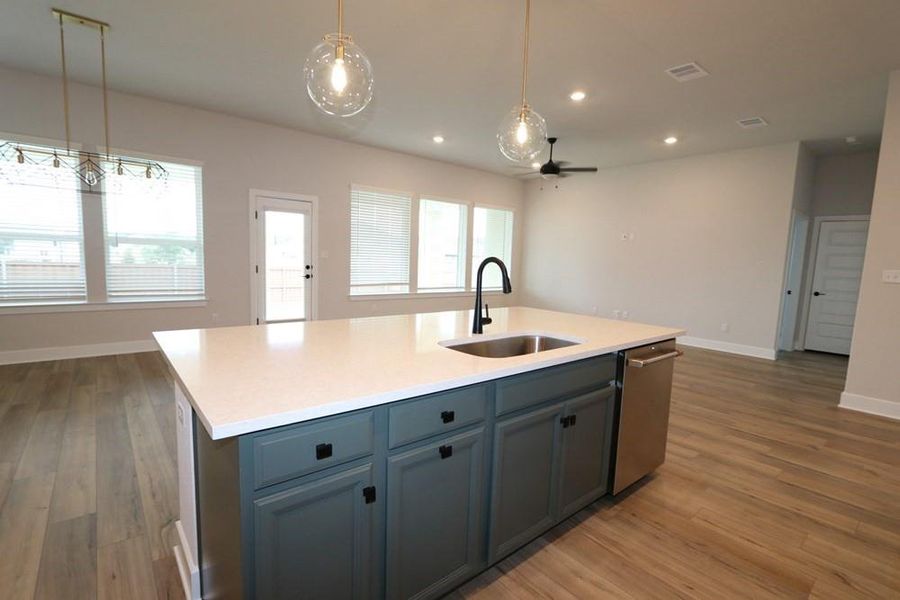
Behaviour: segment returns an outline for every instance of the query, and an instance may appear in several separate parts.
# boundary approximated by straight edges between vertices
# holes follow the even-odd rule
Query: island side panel
[[[213,441],[194,414],[196,486],[200,573],[202,596],[210,598],[240,598],[245,590],[243,578],[244,568],[241,549],[242,528],[241,523],[241,501],[239,457],[239,437]]]

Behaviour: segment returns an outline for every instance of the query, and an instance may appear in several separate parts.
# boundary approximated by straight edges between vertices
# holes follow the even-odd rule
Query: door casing
[[[256,268],[260,260],[259,249],[257,213],[260,202],[269,199],[284,201],[305,202],[311,204],[311,242],[310,263],[313,267],[313,276],[310,280],[310,295],[309,320],[318,320],[318,279],[320,275],[317,271],[318,257],[318,223],[319,201],[317,196],[299,194],[257,189],[250,189],[248,207],[249,237],[249,277],[250,301],[249,324],[257,324],[257,318],[259,314],[257,275]]]

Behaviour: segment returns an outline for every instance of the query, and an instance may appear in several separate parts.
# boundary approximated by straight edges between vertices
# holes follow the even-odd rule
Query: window
[[[160,162],[169,175],[164,182],[135,178],[111,176],[107,178],[104,200],[104,216],[106,251],[106,286],[109,300],[198,299],[204,296],[203,235],[200,168]],[[115,165],[103,165],[108,173],[115,173]]]
[[[486,258],[492,256],[499,258],[506,264],[508,269],[512,269],[513,212],[509,210],[482,207],[474,207],[473,221],[472,287],[475,288],[478,265]],[[498,269],[492,267],[483,271],[483,289],[500,289],[502,284],[501,275]]]
[[[419,205],[418,283],[417,288],[421,291],[460,291],[465,289],[466,265],[467,205],[457,203],[427,199],[421,199]]]
[[[118,174],[117,163],[101,163],[106,178],[92,190],[86,188],[71,167],[89,156],[81,149],[57,156],[53,147],[0,140],[0,308],[92,303],[169,300],[201,300],[205,296],[201,174],[200,167],[162,162],[168,176],[162,180]],[[90,225],[87,235],[104,236],[85,250],[85,223]]]
[[[86,287],[82,238],[82,210],[76,175],[68,169],[55,169],[49,164],[25,163],[12,166],[4,165],[3,175],[0,179],[0,305],[37,304],[82,301],[86,298]]]
[[[497,256],[512,270],[514,211],[507,209],[478,206],[471,202],[421,197],[410,194],[351,186],[351,239],[350,296],[405,294],[413,293],[432,294],[470,292],[475,288],[477,266],[488,256]],[[500,290],[501,277],[498,269],[489,269],[484,272],[483,289]],[[417,240],[413,245],[412,226],[417,228]]]
[[[400,193],[375,190],[369,188],[353,187],[351,191],[351,256],[350,260],[351,282],[351,294],[409,293],[410,265],[410,252],[411,196]]]

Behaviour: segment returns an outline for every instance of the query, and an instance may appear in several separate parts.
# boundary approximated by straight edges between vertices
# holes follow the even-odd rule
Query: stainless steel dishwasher
[[[624,351],[619,353],[619,368],[623,369],[622,386],[617,414],[617,436],[615,448],[612,494],[617,494],[661,465],[665,460],[674,359],[681,355],[673,339]]]

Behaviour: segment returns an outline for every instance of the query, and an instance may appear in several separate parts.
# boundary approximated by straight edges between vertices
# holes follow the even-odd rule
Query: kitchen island
[[[179,403],[179,471],[181,502],[179,565],[192,597],[205,597],[288,598],[433,598],[447,592],[609,491],[621,378],[621,351],[673,339],[684,330],[518,307],[495,310],[483,336],[469,334],[472,311],[462,311],[156,333],[155,337],[176,378]],[[509,337],[512,333],[549,336],[566,345],[548,351],[491,359],[459,351],[467,341]]]

